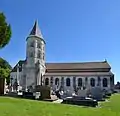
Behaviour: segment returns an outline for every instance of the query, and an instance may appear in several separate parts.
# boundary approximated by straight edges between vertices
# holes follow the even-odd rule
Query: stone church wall
[[[63,81],[64,85],[64,90],[74,91],[74,85],[73,80],[74,76],[53,76],[53,82],[51,86],[51,84],[50,79],[51,81],[51,77],[50,76],[46,76],[45,79],[45,81],[47,77],[49,80],[49,84],[48,85],[53,87],[51,88],[55,89],[59,89],[61,86],[61,82],[60,82],[62,77],[64,77],[64,83]],[[88,79],[86,84],[85,79],[85,77],[83,76],[77,76],[75,80],[76,80],[75,83],[76,88],[79,87],[78,84],[78,79],[81,78],[82,80],[82,87],[92,88],[90,80],[93,79],[95,80],[95,86],[94,87],[98,86],[98,77],[96,76],[91,76],[87,77]],[[110,89],[110,77],[108,76],[100,76],[101,82],[100,80],[100,85],[99,86],[103,89]],[[103,79],[106,78],[107,80],[107,87],[103,87]],[[67,83],[66,80],[68,77],[70,80],[70,86],[67,86],[66,83]],[[59,81],[59,84],[57,85],[56,86],[55,81],[58,77]]]

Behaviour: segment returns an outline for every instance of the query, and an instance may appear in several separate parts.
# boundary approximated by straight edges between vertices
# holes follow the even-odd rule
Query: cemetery
[[[41,85],[43,86],[37,85],[35,90],[34,88],[33,91],[24,91],[20,90],[22,91],[11,92],[10,90],[8,93],[5,85],[5,80],[4,82],[1,78],[1,84],[2,82],[1,86],[2,84],[0,91],[1,91],[1,95],[6,96],[19,98],[36,100],[43,101],[51,102],[60,101],[57,103],[66,104],[82,106],[96,107],[98,106],[98,102],[100,101],[104,101],[105,103],[105,100],[110,98],[113,93],[112,90],[106,91],[108,90],[103,90],[99,87],[97,87],[86,89],[84,87],[80,89],[79,88],[77,92],[72,93],[69,91],[63,91],[65,92],[58,90],[54,91],[48,86]]]
[[[96,116],[97,113],[97,116],[120,116],[119,108],[120,106],[120,94],[116,94],[112,95],[108,101],[110,102],[100,102],[96,108],[92,107],[91,108],[80,106],[75,105],[59,104],[50,102],[38,101],[26,99],[22,99],[9,97],[1,96],[0,99],[0,115],[3,116],[34,116],[54,116],[67,116],[65,115],[74,116]]]

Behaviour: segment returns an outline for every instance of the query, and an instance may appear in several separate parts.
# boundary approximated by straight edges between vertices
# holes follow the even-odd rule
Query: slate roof
[[[26,63],[25,62],[25,60],[20,60],[15,66],[12,70],[11,72],[17,72],[17,66],[19,63],[19,72],[23,71],[22,70],[22,64]]]
[[[36,20],[32,29],[29,35],[32,36],[36,36],[42,39],[43,39],[43,38],[40,28],[39,30],[38,21]]]
[[[107,61],[102,61],[104,62],[83,62],[79,63],[81,62],[76,63],[72,62],[74,63],[46,63],[46,66],[47,70],[52,69],[50,70],[54,69],[52,70],[57,69],[59,69],[57,70],[61,69],[65,70],[63,69],[105,69],[106,68],[111,69],[111,68]]]
[[[59,70],[77,70],[78,70],[79,73],[79,70],[89,69],[109,69],[108,72],[111,68],[111,67],[108,63],[107,61],[104,61],[100,62],[83,62],[79,63],[81,62],[77,63],[72,62],[74,63],[46,63],[46,66],[47,72],[45,73],[49,72],[49,71],[52,73],[50,74],[55,73],[59,74],[57,73],[63,74],[62,73],[62,71],[60,73]],[[13,69],[12,72],[16,72],[17,70],[17,65],[19,62],[20,68],[19,72],[20,71],[22,71],[22,64],[25,63],[25,60],[20,60],[16,65]],[[58,70],[58,73],[56,72],[54,71]],[[53,70],[53,72],[50,71],[51,70]],[[83,73],[86,74],[86,73],[87,72]],[[69,72],[70,75],[70,71]]]

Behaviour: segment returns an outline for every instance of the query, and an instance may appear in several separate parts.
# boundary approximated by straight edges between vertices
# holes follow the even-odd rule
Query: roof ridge
[[[78,64],[81,63],[79,64],[86,63],[106,63],[106,61],[90,61],[92,62],[89,61],[87,62],[46,62],[46,64],[50,63],[51,64]]]

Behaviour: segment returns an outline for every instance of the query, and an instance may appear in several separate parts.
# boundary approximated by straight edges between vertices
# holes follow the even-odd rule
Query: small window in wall
[[[91,78],[90,81],[91,86],[94,87],[95,87],[95,79],[93,78]]]
[[[55,81],[55,85],[59,85],[59,78],[56,78]]]
[[[78,86],[82,87],[82,78],[78,78]]]
[[[71,78],[67,78],[66,81],[66,86],[70,86],[70,82],[71,84],[70,79]]]
[[[46,78],[45,81],[45,85],[49,85],[49,78]]]
[[[108,85],[108,83],[107,78],[103,78],[103,87],[107,87]]]

